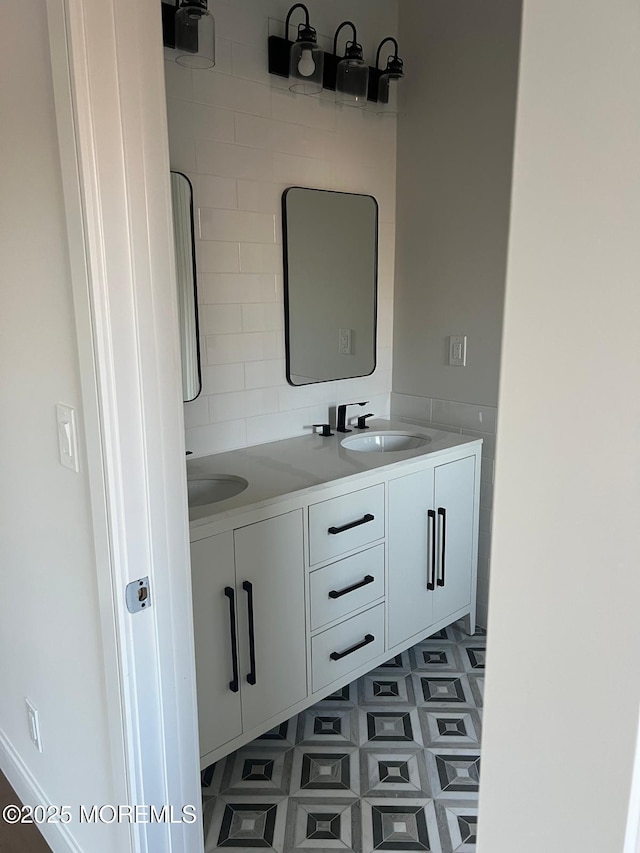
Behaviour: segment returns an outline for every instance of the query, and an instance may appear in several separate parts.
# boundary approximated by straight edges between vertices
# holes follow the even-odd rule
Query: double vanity
[[[201,764],[204,768],[457,619],[467,616],[469,632],[474,633],[481,443],[478,439],[380,419],[345,435],[308,435],[188,461],[192,573]]]
[[[360,415],[350,430],[344,404],[337,407],[335,433],[329,424],[319,425],[323,432],[189,460],[187,468],[201,766],[208,766],[457,619],[467,616],[470,633],[474,633],[481,451],[481,440],[407,424],[373,420],[370,413]],[[282,198],[286,379],[291,387],[370,376],[376,369],[378,285],[378,204],[373,196],[289,186]],[[201,391],[192,192],[187,176],[172,173],[172,182],[182,353],[184,401],[194,400]]]

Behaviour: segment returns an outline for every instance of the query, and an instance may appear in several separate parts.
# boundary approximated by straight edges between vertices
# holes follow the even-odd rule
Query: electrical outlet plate
[[[449,365],[456,366],[466,366],[467,350],[467,336],[450,336],[449,341]]]

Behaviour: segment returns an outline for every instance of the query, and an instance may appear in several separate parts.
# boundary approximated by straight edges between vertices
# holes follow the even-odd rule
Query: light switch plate
[[[467,336],[450,336],[449,341],[449,365],[456,366],[466,366],[467,348]]]
[[[56,404],[56,415],[58,434],[59,458],[62,465],[76,472],[79,472],[78,450],[76,416],[75,410],[71,407],[61,404]]]

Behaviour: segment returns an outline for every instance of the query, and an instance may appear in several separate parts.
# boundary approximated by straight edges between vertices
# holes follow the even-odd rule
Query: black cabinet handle
[[[438,576],[437,585],[441,587],[445,587],[445,566],[446,544],[446,508],[438,508],[438,514],[442,519],[441,542],[441,576]]]
[[[374,582],[375,578],[370,575],[366,575],[362,581],[339,591],[333,590],[329,592],[328,596],[332,599],[337,599],[343,596],[359,589]]]
[[[229,600],[229,609],[232,657],[232,663],[233,677],[229,684],[230,690],[236,694],[239,690],[238,661],[237,637],[236,633],[235,594],[233,587],[226,587],[224,591]]]
[[[332,652],[330,655],[331,660],[337,661],[353,653],[371,643],[375,641],[375,637],[368,633],[361,642],[342,652]]]
[[[428,553],[427,556],[427,590],[431,591],[435,590],[436,540],[436,514],[434,510],[427,510],[428,520],[428,530],[429,532],[427,546]],[[429,557],[429,549],[430,551],[430,560]]]
[[[249,581],[243,581],[243,589],[246,591],[248,600],[248,623],[249,643],[250,665],[250,671],[247,677],[247,682],[251,685],[255,685],[257,680],[256,675],[255,637],[254,617],[253,586]]]
[[[331,527],[327,530],[329,534],[334,535],[341,533],[370,522],[374,520],[374,515],[367,513],[362,518],[341,527]]]

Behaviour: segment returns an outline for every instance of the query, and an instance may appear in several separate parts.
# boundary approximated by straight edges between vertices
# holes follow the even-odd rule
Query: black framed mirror
[[[290,187],[283,194],[283,223],[286,371],[288,383],[297,386],[371,375],[376,366],[378,247],[378,204],[373,196],[296,187]]]
[[[198,319],[197,290],[197,276],[195,256],[195,244],[192,185],[187,177],[179,172],[171,171],[171,183],[176,269],[178,310],[179,314],[183,389],[183,401],[188,402],[197,398],[201,390],[201,370]]]

